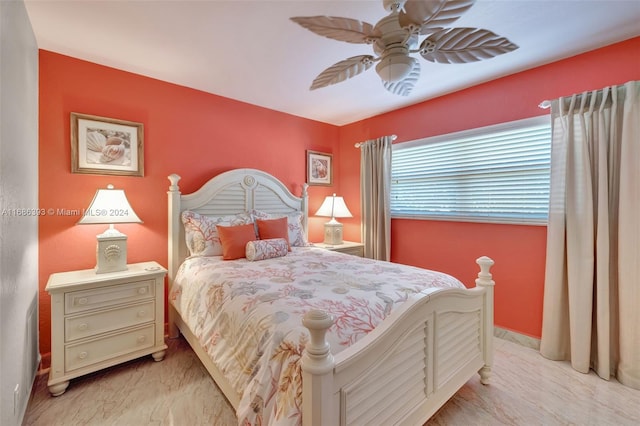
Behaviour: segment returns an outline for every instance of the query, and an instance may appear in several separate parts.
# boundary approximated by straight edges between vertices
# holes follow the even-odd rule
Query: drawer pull
[[[86,331],[89,327],[87,323],[82,323],[78,325],[78,329],[81,331]]]
[[[85,351],[78,353],[78,357],[79,359],[83,359],[87,358],[88,354],[86,351]]]
[[[146,339],[146,336],[139,336],[137,339],[138,343],[144,343]]]
[[[146,312],[145,310],[142,310],[138,311],[138,317],[140,317],[141,318],[146,316]]]
[[[138,294],[142,295],[147,293],[147,288],[145,287],[143,287],[138,289]]]
[[[83,298],[79,298],[77,302],[80,305],[86,305],[88,303],[88,299],[85,297],[81,297]]]

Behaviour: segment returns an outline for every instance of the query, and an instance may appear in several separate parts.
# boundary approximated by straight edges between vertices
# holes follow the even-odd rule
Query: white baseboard
[[[541,349],[540,348],[540,339],[528,336],[523,334],[508,330],[497,327],[494,327],[494,336],[498,338],[522,345],[523,346],[537,350]]]

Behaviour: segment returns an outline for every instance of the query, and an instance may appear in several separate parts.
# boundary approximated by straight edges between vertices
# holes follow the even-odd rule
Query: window
[[[551,137],[551,127],[548,115],[523,120],[393,145],[392,159],[391,214],[395,217],[507,223],[546,223],[548,215]]]

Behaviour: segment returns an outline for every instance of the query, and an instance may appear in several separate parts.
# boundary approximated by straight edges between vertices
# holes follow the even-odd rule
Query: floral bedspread
[[[241,399],[237,412],[239,425],[290,425],[301,424],[300,408],[302,389],[300,367],[301,354],[308,339],[308,332],[302,325],[302,315],[312,309],[323,309],[336,318],[327,336],[334,354],[349,346],[372,330],[410,295],[430,287],[465,288],[458,280],[446,274],[392,263],[372,260],[316,248],[300,247],[283,257],[253,262],[243,259],[225,262],[218,256],[189,258],[181,265],[169,298],[219,369],[225,374]]]

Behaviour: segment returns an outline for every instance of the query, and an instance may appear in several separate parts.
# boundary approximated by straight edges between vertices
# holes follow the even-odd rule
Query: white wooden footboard
[[[481,269],[475,287],[467,290],[429,290],[425,296],[406,303],[366,337],[347,349],[332,357],[324,335],[333,320],[323,311],[310,311],[303,321],[312,336],[302,360],[303,380],[303,426],[394,424],[420,425],[430,417],[478,371],[481,375],[481,382],[487,384],[493,361],[493,283],[489,270],[493,263],[491,259],[483,257],[476,260]]]

